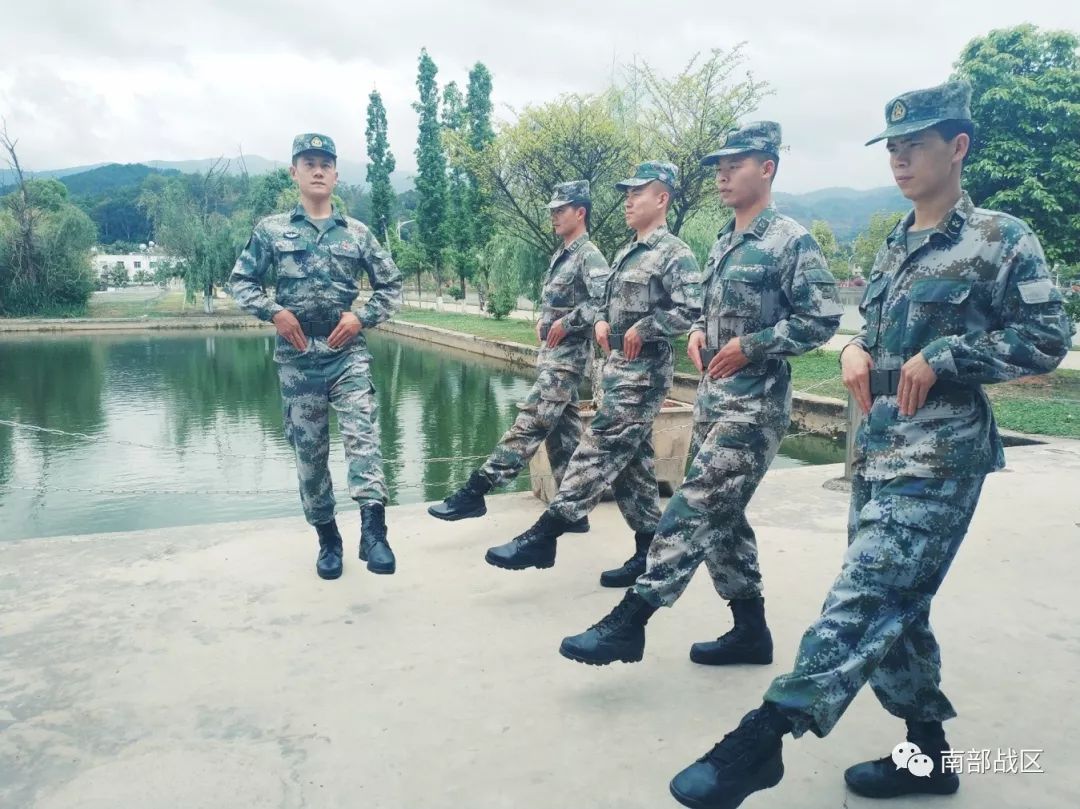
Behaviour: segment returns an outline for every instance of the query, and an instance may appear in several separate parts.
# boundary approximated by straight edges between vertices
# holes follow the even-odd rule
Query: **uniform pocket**
[[[960,279],[922,279],[913,284],[908,296],[909,304],[902,347],[909,350],[919,350],[938,337],[961,334],[967,330],[968,309],[967,302],[971,294],[973,281]]]
[[[868,348],[873,348],[878,342],[882,316],[882,309],[886,291],[891,277],[883,273],[871,277],[859,306],[859,310],[865,320],[866,334],[865,342]]]
[[[304,269],[305,260],[308,253],[308,246],[304,242],[293,239],[279,239],[274,242],[274,250],[277,267],[277,274],[279,278],[300,278],[305,277],[306,273]]]

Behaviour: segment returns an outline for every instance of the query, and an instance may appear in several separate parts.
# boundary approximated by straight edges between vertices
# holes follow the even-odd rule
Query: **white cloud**
[[[128,0],[41,0],[7,13],[0,34],[0,109],[28,167],[40,169],[96,162],[196,158],[244,152],[283,160],[294,132],[315,129],[333,134],[344,157],[362,161],[366,100],[372,86],[378,87],[387,105],[392,147],[401,169],[414,167],[416,58],[425,45],[439,66],[439,85],[453,79],[464,85],[469,67],[479,59],[493,72],[497,112],[548,100],[563,92],[596,92],[609,82],[616,65],[640,55],[665,72],[679,69],[695,51],[747,42],[747,67],[774,87],[756,115],[781,121],[789,149],[777,189],[800,191],[832,185],[869,187],[890,182],[882,152],[861,146],[881,125],[884,102],[894,93],[943,81],[965,42],[994,28],[1030,21],[1042,27],[1080,29],[1080,6],[1048,0],[1030,0],[1021,7],[1005,0],[969,0],[921,8],[840,0],[812,4],[782,0],[733,8],[702,0],[671,0],[665,5],[598,0],[589,4],[463,0],[446,6],[412,0],[378,3],[325,0],[313,14],[306,5],[282,0],[172,3]]]

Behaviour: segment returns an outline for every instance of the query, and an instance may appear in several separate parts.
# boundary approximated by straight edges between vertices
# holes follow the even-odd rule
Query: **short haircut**
[[[780,160],[779,156],[763,151],[754,150],[749,153],[759,165],[763,164],[766,160],[771,160],[774,164],[774,171],[770,181],[771,182],[775,181],[775,177],[778,172]]]
[[[974,137],[975,131],[974,122],[970,120],[960,119],[950,119],[940,122],[929,128],[935,131],[947,142],[954,140],[959,134],[966,134],[969,139],[969,144],[967,152],[964,157],[965,165],[974,145]]]
[[[293,156],[291,164],[295,167],[300,159],[306,156],[313,156],[318,155],[323,156],[329,159],[336,169],[336,157],[332,156],[327,153],[320,150],[306,150]]]
[[[570,203],[573,210],[584,209],[585,212],[584,217],[584,223],[587,230],[590,225],[591,203]]]

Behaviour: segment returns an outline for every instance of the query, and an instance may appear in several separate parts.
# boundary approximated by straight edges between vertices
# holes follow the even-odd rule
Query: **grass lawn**
[[[87,318],[114,318],[204,316],[201,297],[190,303],[185,303],[184,292],[177,290],[167,290],[149,297],[134,297],[125,300],[125,293],[110,293],[92,296],[87,309]],[[219,298],[214,301],[216,314],[237,314],[239,310],[231,298]]]
[[[1080,438],[1080,371],[1060,370],[1051,374],[986,387],[999,423],[1002,428],[1020,432]],[[404,308],[397,316],[399,320],[463,332],[490,339],[506,340],[531,345],[536,344],[532,323],[508,319],[499,321],[476,315]],[[840,381],[836,352],[817,350],[792,360],[794,390],[846,400],[846,391]],[[675,340],[675,365],[677,371],[694,374],[696,370],[686,355],[686,337]]]

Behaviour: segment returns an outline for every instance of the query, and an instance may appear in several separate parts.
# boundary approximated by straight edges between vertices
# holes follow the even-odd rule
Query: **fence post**
[[[845,463],[844,480],[850,481],[852,477],[856,433],[865,416],[855,402],[849,391],[848,397]]]

